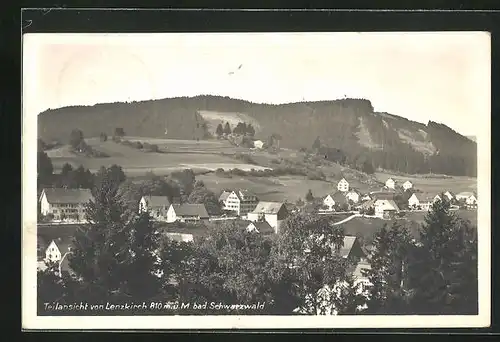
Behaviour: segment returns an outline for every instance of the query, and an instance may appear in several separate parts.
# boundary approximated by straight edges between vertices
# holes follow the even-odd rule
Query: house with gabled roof
[[[258,197],[249,191],[240,189],[238,190],[234,190],[230,192],[224,191],[219,198],[219,200],[222,205],[222,209],[227,211],[231,211],[235,212],[239,216],[243,216],[254,210],[258,203]]]
[[[359,202],[361,197],[361,193],[357,189],[353,188],[351,188],[346,194],[345,196],[347,200],[347,201],[351,201],[356,204],[357,203]]]
[[[404,190],[405,191],[413,188],[413,183],[409,181],[405,181],[407,182],[404,182],[402,186]]]
[[[340,206],[348,202],[347,201],[345,194],[342,192],[338,191],[334,193],[326,195],[323,200],[323,205],[325,206],[325,210],[330,211],[334,211],[336,207]]]
[[[85,206],[93,197],[89,189],[78,189],[56,188],[44,188],[39,198],[40,206],[40,213],[44,216],[48,217],[53,221],[59,221],[82,222],[85,220]]]
[[[143,196],[139,203],[139,212],[149,212],[153,220],[161,221],[165,221],[166,219],[167,212],[171,204],[167,196]]]
[[[349,184],[345,178],[343,178],[338,182],[337,187],[338,191],[345,192],[349,191]]]
[[[390,178],[385,182],[385,187],[387,187],[389,189],[395,189],[396,183],[394,179]]]
[[[170,223],[175,222],[195,223],[201,221],[205,221],[209,219],[208,213],[204,204],[194,204],[184,203],[182,204],[171,204],[167,212],[166,222]]]
[[[392,213],[399,212],[399,209],[397,205],[394,200],[386,199],[377,199],[374,204],[375,212],[375,216],[382,217],[386,217],[386,216],[391,214]]]
[[[277,234],[283,221],[287,218],[289,214],[287,209],[283,202],[270,202],[260,201],[252,212],[248,213],[247,218],[249,221],[254,222],[267,221],[274,230]]]
[[[275,232],[274,228],[266,221],[258,221],[254,222],[250,222],[250,223],[246,228],[247,231],[251,232],[255,232],[264,235],[274,234]]]
[[[37,238],[37,245],[39,252],[37,264],[37,268],[42,270],[46,269],[48,264],[54,263],[61,266],[61,272],[72,272],[69,266],[68,254],[71,254],[72,247],[71,238],[65,237],[59,237],[52,239],[48,240],[42,236],[39,235]]]

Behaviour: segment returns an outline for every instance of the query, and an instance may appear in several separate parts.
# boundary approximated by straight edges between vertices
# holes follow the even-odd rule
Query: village
[[[225,189],[218,198],[222,214],[210,216],[204,204],[179,203],[170,203],[168,196],[142,196],[137,206],[137,213],[148,212],[152,221],[165,227],[165,235],[176,241],[193,242],[197,235],[203,235],[203,224],[217,224],[223,221],[233,221],[243,228],[264,235],[279,234],[281,226],[291,214],[304,210],[304,205],[291,204],[286,201],[280,202],[262,201],[250,191],[241,189]],[[337,184],[337,188],[331,193],[312,203],[313,215],[327,215],[348,216],[340,219],[334,224],[339,225],[359,217],[370,219],[389,220],[403,216],[408,212],[424,212],[429,210],[434,202],[441,200],[448,200],[452,210],[476,210],[478,204],[477,195],[473,192],[463,192],[456,194],[448,190],[435,194],[419,192],[411,181],[406,181],[400,185],[393,178],[389,178],[381,188],[365,193],[351,187],[346,179],[342,178]],[[46,227],[60,227],[60,236],[53,239],[44,239],[42,234],[39,238],[38,269],[45,269],[48,262],[58,263],[61,271],[71,272],[66,256],[71,253],[71,235],[61,232],[69,227],[86,224],[85,211],[86,204],[93,199],[90,189],[44,188],[41,193],[39,200],[40,215],[45,219],[39,223],[39,229]],[[370,247],[361,245],[357,236],[346,235],[341,253],[346,258],[356,258],[355,266],[351,272],[358,282],[367,282],[361,271],[370,267],[366,257]]]

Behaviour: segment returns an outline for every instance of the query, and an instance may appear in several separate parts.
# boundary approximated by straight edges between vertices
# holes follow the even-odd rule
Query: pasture
[[[226,170],[236,168],[244,170],[259,169],[264,169],[264,167],[242,163],[232,158],[219,154],[224,150],[235,152],[235,148],[225,141],[202,141],[204,142],[158,139],[134,139],[130,137],[130,141],[138,141],[158,144],[160,148],[167,146],[166,153],[147,152],[110,141],[103,142],[96,138],[86,139],[87,143],[94,149],[105,153],[110,156],[106,158],[90,158],[73,154],[66,145],[46,152],[52,160],[55,172],[59,172],[64,164],[68,163],[75,167],[82,165],[94,173],[102,166],[106,167],[116,164],[121,166],[126,174],[131,177],[143,175],[148,172],[153,172],[158,175],[164,175],[176,170],[191,168],[194,172],[215,171],[218,167]]]
[[[316,180],[309,180],[303,176],[258,177],[243,176],[243,177],[234,175],[230,178],[219,177],[212,173],[197,176],[197,180],[202,180],[208,188],[217,193],[225,189],[248,189],[257,195],[261,201],[283,201],[294,202],[299,198],[303,199],[310,188],[315,197],[323,197],[336,190],[336,183],[332,183]]]
[[[384,183],[387,179],[391,178],[395,180],[397,184],[401,185],[408,180],[413,183],[414,188],[427,193],[437,194],[441,192],[451,191],[457,193],[467,191],[477,191],[477,179],[470,177],[447,176],[431,175],[398,175],[387,173],[377,172],[375,175],[376,179]]]

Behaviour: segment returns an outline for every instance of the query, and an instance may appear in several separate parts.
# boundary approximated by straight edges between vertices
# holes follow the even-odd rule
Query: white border
[[[162,34],[28,34],[23,36],[23,71],[22,160],[22,222],[22,329],[121,329],[236,329],[272,329],[333,328],[445,328],[484,327],[490,326],[491,269],[490,265],[491,253],[490,191],[491,187],[490,170],[490,138],[491,116],[490,100],[491,96],[490,83],[491,73],[490,62],[483,66],[488,79],[482,79],[485,91],[483,100],[485,104],[484,111],[477,113],[476,119],[481,121],[483,130],[477,137],[478,151],[478,196],[480,205],[478,209],[479,314],[475,316],[193,316],[129,316],[49,317],[36,315],[36,240],[37,206],[35,200],[37,194],[36,181],[37,119],[36,115],[26,116],[26,104],[31,96],[37,92],[35,82],[28,81],[37,77],[36,59],[38,44],[55,43],[62,43],[79,39],[81,43],[94,42],[98,39],[103,39],[110,43],[117,42],[121,39],[133,37],[142,40],[146,39],[157,40]],[[279,33],[279,35],[327,35],[331,33]],[[466,32],[480,36],[488,35],[488,48],[490,47],[489,32]],[[196,34],[168,34],[193,38]],[[396,34],[394,33],[364,33],[366,34]],[[358,33],[335,33],[356,35]]]

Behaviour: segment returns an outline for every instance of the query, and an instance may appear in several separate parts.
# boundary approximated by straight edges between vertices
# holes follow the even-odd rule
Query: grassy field
[[[299,198],[303,199],[307,191],[311,189],[315,197],[323,197],[335,191],[337,182],[344,176],[352,187],[358,188],[362,192],[368,192],[384,183],[390,176],[400,184],[407,180],[413,181],[415,188],[427,193],[434,194],[449,190],[456,193],[476,190],[476,179],[465,177],[431,177],[424,175],[407,175],[403,176],[379,172],[369,176],[334,163],[320,160],[313,163],[305,160],[306,153],[282,148],[277,154],[234,146],[224,140],[206,140],[202,141],[149,138],[128,136],[123,139],[158,145],[162,153],[146,152],[111,141],[102,142],[97,138],[85,139],[93,149],[106,153],[109,158],[89,158],[75,155],[65,146],[47,152],[52,161],[55,171],[59,172],[64,163],[69,163],[76,167],[80,164],[94,172],[102,166],[121,165],[128,177],[139,177],[151,171],[158,175],[165,175],[180,169],[190,168],[197,173],[205,173],[196,177],[204,181],[213,191],[218,192],[226,188],[238,188],[247,189],[257,194],[262,200],[277,201],[295,201]],[[304,170],[320,170],[326,175],[326,181],[310,180],[303,176],[264,177],[236,176],[229,178],[223,178],[207,172],[221,168],[226,170],[236,168],[244,170],[281,167],[289,165]],[[232,157],[236,153],[246,153],[259,165],[252,165]]]
[[[59,172],[65,163],[69,163],[76,167],[82,165],[94,172],[102,166],[108,166],[115,164],[122,166],[127,176],[139,176],[149,172],[161,175],[170,173],[176,170],[190,168],[196,171],[214,170],[218,168],[226,169],[239,168],[243,170],[260,169],[264,167],[247,164],[226,156],[222,156],[219,152],[225,151],[234,153],[238,150],[224,141],[202,141],[204,142],[158,139],[142,139],[130,137],[130,141],[139,141],[159,144],[160,149],[167,145],[166,153],[158,153],[146,152],[110,141],[102,142],[95,138],[85,140],[89,145],[96,150],[106,153],[110,157],[104,158],[90,158],[76,155],[70,152],[67,145],[47,152],[53,163],[55,172]]]
[[[235,188],[248,189],[257,195],[261,201],[285,201],[294,202],[299,198],[303,199],[310,188],[315,197],[322,197],[336,189],[336,184],[323,181],[313,180],[309,180],[303,176],[260,177],[245,177],[233,176],[233,178],[227,178],[219,177],[211,173],[210,174],[198,175],[197,179],[203,181],[209,189],[217,193],[227,188]]]
[[[412,182],[415,188],[428,193],[435,193],[444,192],[448,190],[457,193],[465,191],[477,191],[477,178],[466,177],[430,175],[400,175],[376,172],[375,176],[379,181],[384,182],[389,178],[393,178],[400,185],[408,180]]]

